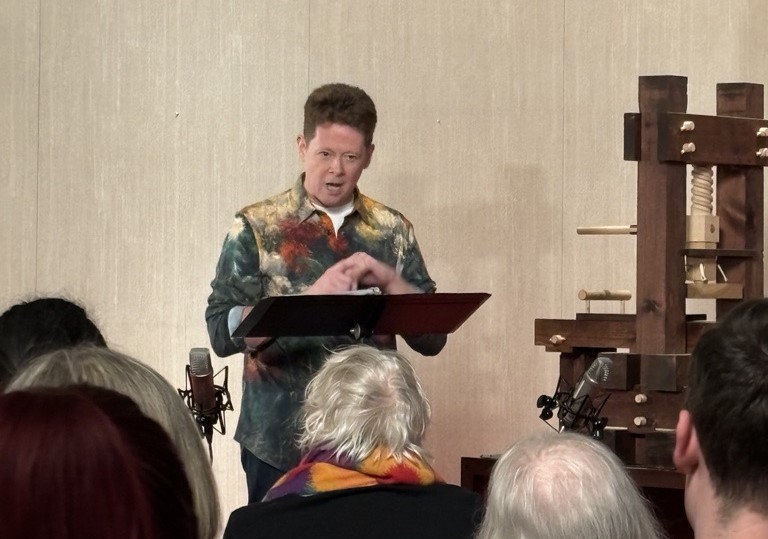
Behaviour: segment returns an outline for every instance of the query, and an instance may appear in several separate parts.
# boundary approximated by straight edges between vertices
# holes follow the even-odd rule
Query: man
[[[703,335],[694,349],[685,408],[680,413],[676,431],[675,466],[686,475],[685,507],[696,539],[719,538],[768,538],[768,386],[768,299],[746,301],[733,310],[714,328]]]
[[[298,149],[304,171],[290,190],[240,210],[224,242],[205,316],[213,349],[221,357],[245,351],[243,399],[235,439],[240,442],[250,502],[259,501],[281,474],[298,463],[299,453],[295,443],[296,419],[308,380],[321,367],[328,351],[353,342],[349,336],[325,337],[234,339],[230,335],[256,302],[264,297],[291,294],[336,294],[377,286],[385,294],[434,292],[435,286],[428,273],[409,221],[399,213],[359,193],[357,182],[370,162],[374,150],[373,135],[377,119],[374,103],[362,89],[343,84],[329,84],[312,91],[305,104],[303,133],[297,136]],[[445,335],[404,336],[410,346],[424,355],[436,355],[446,343]],[[381,347],[394,348],[394,336],[378,336],[365,342]]]

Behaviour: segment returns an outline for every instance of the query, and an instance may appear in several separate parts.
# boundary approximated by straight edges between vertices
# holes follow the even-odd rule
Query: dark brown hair
[[[341,83],[333,83],[318,87],[310,94],[305,103],[304,110],[304,136],[307,142],[311,141],[315,134],[317,126],[326,123],[336,123],[351,126],[363,134],[366,146],[370,146],[373,140],[373,136],[377,121],[377,113],[374,103],[368,94],[360,88]]]
[[[702,335],[694,349],[685,408],[689,410],[713,486],[725,512],[742,507],[748,507],[764,515],[768,514],[768,447],[764,442],[768,436],[768,298],[743,302],[735,308],[714,328]]]
[[[81,385],[62,388],[39,388],[13,392],[0,396],[0,470],[0,483],[10,499],[0,505],[0,525],[5,539],[65,539],[77,537],[109,537],[113,539],[151,538],[156,539],[197,539],[197,525],[190,488],[180,461],[169,437],[157,423],[143,415],[130,398],[110,390]]]

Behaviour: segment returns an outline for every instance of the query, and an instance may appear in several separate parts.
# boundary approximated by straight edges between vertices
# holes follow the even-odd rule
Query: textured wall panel
[[[297,171],[293,134],[300,130],[301,101],[306,93],[306,13],[294,3],[217,2],[199,6],[181,2],[84,2],[50,3],[44,8],[41,91],[41,157],[39,260],[41,293],[63,293],[83,300],[90,308],[113,346],[149,362],[181,388],[189,347],[208,345],[203,314],[221,243],[237,209],[290,183]],[[216,436],[215,463],[225,513],[245,502],[245,485],[236,444],[231,439],[237,416],[231,414],[228,437]],[[233,367],[230,375],[235,405],[239,410],[241,356],[234,356],[216,363]]]
[[[37,196],[39,38],[39,1],[0,0],[0,126],[0,210],[0,310],[5,310],[7,305],[21,299],[26,299],[34,289],[36,272]]]
[[[675,73],[689,76],[689,111],[713,114],[715,83],[741,80],[768,84],[768,67],[763,60],[768,17],[760,1],[610,2],[569,0],[469,2],[319,0],[191,4],[183,2],[49,2],[38,12],[37,4],[0,0],[1,117],[10,128],[0,134],[0,172],[3,186],[0,300],[34,294],[63,293],[86,303],[114,347],[145,360],[181,387],[189,347],[208,345],[202,314],[221,243],[236,209],[288,187],[300,169],[294,142],[308,90],[335,79],[361,85],[374,97],[380,113],[374,161],[360,183],[366,193],[402,211],[411,219],[439,291],[487,291],[494,295],[450,341],[439,358],[422,358],[410,352],[434,405],[434,423],[427,442],[446,480],[459,482],[459,457],[499,452],[522,435],[546,427],[537,419],[536,396],[552,390],[557,378],[557,357],[533,347],[533,318],[571,316],[584,307],[575,297],[579,287],[634,288],[634,239],[575,236],[576,225],[629,224],[635,220],[635,165],[622,161],[622,113],[637,110],[637,76]],[[215,437],[215,466],[225,517],[245,500],[244,479],[233,434],[236,414],[229,414],[229,434]],[[239,409],[240,357],[217,361],[229,367],[235,405]]]

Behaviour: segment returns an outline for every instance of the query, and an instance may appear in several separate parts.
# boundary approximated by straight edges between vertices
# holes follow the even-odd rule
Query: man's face
[[[334,123],[325,123],[317,126],[314,137],[308,142],[302,134],[297,138],[299,154],[304,166],[305,177],[304,186],[310,199],[314,202],[328,208],[332,208],[344,205],[353,199],[355,187],[364,169],[369,165],[374,148],[373,144],[367,147],[362,133],[356,129],[347,125]]]

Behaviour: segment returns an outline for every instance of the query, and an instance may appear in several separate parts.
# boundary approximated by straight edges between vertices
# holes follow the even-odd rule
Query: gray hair
[[[7,387],[5,392],[43,386],[58,387],[83,383],[114,390],[133,399],[144,414],[158,422],[168,433],[176,447],[193,491],[195,512],[199,521],[200,539],[212,539],[217,535],[220,522],[220,510],[217,491],[212,469],[198,429],[189,410],[176,390],[156,371],[147,365],[129,356],[104,348],[88,346],[55,351],[29,361],[17,374]]]
[[[646,539],[663,538],[664,534],[645,500],[617,457],[607,446],[582,434],[549,432],[528,437],[515,444],[503,454],[494,467],[490,480],[486,512],[476,539]]]
[[[404,356],[393,350],[381,350],[368,346],[354,346],[332,353],[325,363],[308,385],[302,412],[302,427],[298,446],[305,452],[320,449],[361,462],[378,448],[383,448],[387,453],[385,457],[392,456],[398,460],[405,458],[428,459],[428,454],[421,446],[429,424],[431,409],[423,389],[410,363]]]

